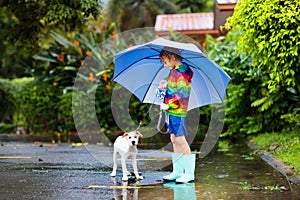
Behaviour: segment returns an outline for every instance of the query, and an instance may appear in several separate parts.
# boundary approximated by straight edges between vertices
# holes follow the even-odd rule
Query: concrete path
[[[31,199],[105,199],[146,199],[186,199],[190,200],[203,199],[231,199],[235,200],[246,199],[300,199],[300,194],[291,187],[283,176],[257,157],[253,157],[247,149],[238,147],[231,148],[226,151],[217,151],[203,159],[197,159],[195,172],[196,178],[195,183],[181,185],[171,184],[163,184],[160,179],[171,171],[171,152],[156,150],[139,150],[138,163],[139,169],[145,179],[136,183],[132,180],[126,183],[121,181],[121,171],[119,170],[116,179],[111,178],[112,147],[107,147],[99,145],[65,144],[37,143],[2,142],[0,146],[0,200]]]
[[[113,150],[108,147],[104,147],[96,145],[88,145],[84,146],[80,144],[71,145],[67,144],[33,143],[2,143],[0,147],[0,199],[97,199],[112,199],[116,193],[110,191],[116,189],[140,187],[149,188],[162,187],[161,177],[167,173],[163,171],[149,171],[143,174],[144,180],[137,182],[131,180],[126,184],[121,181],[121,174],[120,167],[116,178],[112,179],[110,176],[111,169],[110,165],[112,157],[109,153]],[[144,150],[140,152],[146,156],[143,159],[139,157],[139,169],[144,172],[152,168],[146,163],[154,162],[155,158],[164,162],[170,163],[169,153],[161,153],[150,150]],[[96,157],[101,155],[101,163]],[[101,188],[101,190],[94,190]]]

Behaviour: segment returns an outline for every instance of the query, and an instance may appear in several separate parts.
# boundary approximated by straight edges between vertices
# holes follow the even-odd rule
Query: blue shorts
[[[169,130],[169,133],[175,135],[175,137],[184,136],[187,138],[188,137],[188,133],[186,128],[185,117],[179,117],[166,114],[165,119],[166,117],[166,125]]]

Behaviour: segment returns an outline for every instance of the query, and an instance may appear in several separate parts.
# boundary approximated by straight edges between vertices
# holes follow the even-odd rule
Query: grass
[[[300,164],[299,160],[300,150],[300,133],[298,132],[294,132],[290,133],[270,133],[260,134],[256,136],[250,136],[249,139],[254,141],[259,147],[261,150],[265,150],[273,154],[275,157],[288,164],[292,167],[294,168],[296,174],[300,175]]]
[[[271,186],[272,185],[266,186],[253,186],[249,183],[245,182],[238,183],[242,186],[239,187],[240,190],[248,190],[246,191],[253,190],[257,190],[272,191],[277,191],[288,190],[283,186],[281,186],[281,187],[277,185]]]

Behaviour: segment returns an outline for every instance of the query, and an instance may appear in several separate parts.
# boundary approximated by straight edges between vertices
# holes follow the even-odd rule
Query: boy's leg
[[[172,162],[173,168],[172,173],[163,177],[164,182],[167,182],[174,181],[178,178],[179,178],[183,175],[184,171],[183,154],[179,153],[173,153],[172,156]]]
[[[188,144],[186,139],[185,136],[179,136],[177,137],[173,134],[171,134],[170,139],[171,137],[171,141],[173,145],[174,153],[182,153],[186,155],[191,154],[191,150],[189,145]]]
[[[176,179],[176,183],[186,183],[194,181],[195,163],[195,154],[191,154],[191,150],[189,146],[185,137],[186,136],[179,136],[177,137],[173,134],[171,134],[171,140],[173,144],[174,152],[183,154],[182,158],[180,160],[180,164],[181,162],[184,170],[184,171],[183,175],[180,177]]]
[[[186,138],[188,135],[185,125],[185,120],[181,118],[176,117],[172,117],[172,119],[167,125],[170,131],[170,138],[173,145],[173,148],[174,152],[172,157],[173,165],[173,171],[170,175],[166,176],[163,177],[164,181],[174,181],[174,178],[180,176],[180,177],[175,179],[179,181],[177,182],[184,183],[195,180],[194,179],[194,170],[190,169],[186,169],[185,163],[186,161],[186,156],[193,156],[195,155],[191,155],[191,150]],[[184,173],[186,172],[190,172],[188,174]],[[195,158],[194,161],[195,163]],[[191,176],[186,176],[189,175]]]

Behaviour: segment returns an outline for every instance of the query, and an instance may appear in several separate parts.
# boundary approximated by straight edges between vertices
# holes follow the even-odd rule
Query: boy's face
[[[164,66],[170,68],[168,69],[172,69],[177,65],[177,61],[175,57],[174,56],[170,56],[170,58],[164,57],[160,59],[161,61],[164,65]]]

